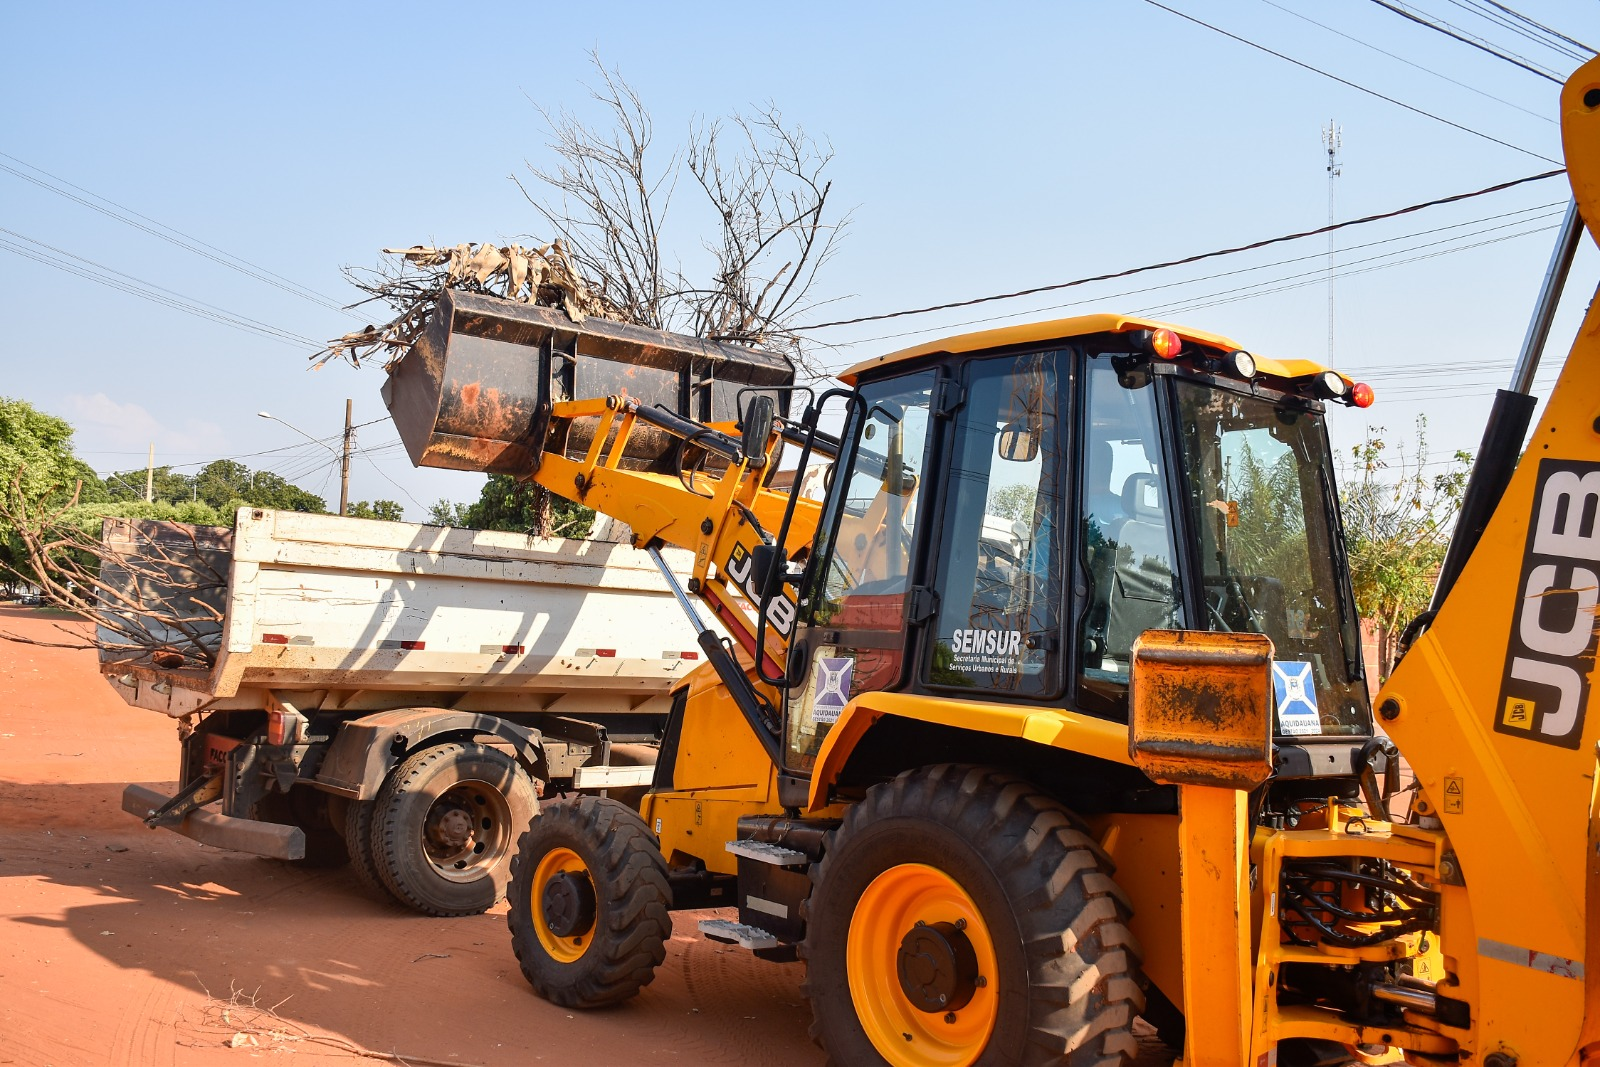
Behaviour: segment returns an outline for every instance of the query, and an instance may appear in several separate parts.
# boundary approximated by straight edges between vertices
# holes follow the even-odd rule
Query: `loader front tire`
[[[1123,1066],[1138,1052],[1130,1027],[1144,1000],[1135,978],[1140,954],[1129,928],[1126,897],[1111,879],[1110,861],[1067,810],[1026,781],[990,768],[943,765],[908,771],[874,788],[849,810],[814,872],[802,953],[809,967],[803,990],[813,1008],[812,1036],[837,1065],[887,1064],[927,1067],[937,1064]]]
[[[503,898],[517,837],[538,813],[538,800],[531,778],[512,756],[498,749],[474,742],[451,742],[417,750],[390,773],[376,797],[372,814],[371,839],[374,865],[384,887],[402,903],[425,914],[447,917],[482,913]]]
[[[540,996],[566,1008],[597,1008],[630,999],[653,979],[671,933],[671,894],[664,861],[654,837],[637,813],[614,799],[585,796],[549,802],[522,838],[512,865],[508,920],[514,951],[526,979]]]

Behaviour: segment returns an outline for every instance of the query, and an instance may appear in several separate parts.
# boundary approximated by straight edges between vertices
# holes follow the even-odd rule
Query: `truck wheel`
[[[372,894],[388,901],[395,901],[394,894],[387,888],[378,872],[377,862],[372,843],[372,833],[374,802],[370,800],[348,800],[345,806],[343,827],[345,844],[350,858],[351,868],[361,885]]]
[[[849,810],[816,868],[801,953],[809,965],[803,989],[813,1008],[812,1036],[837,1064],[1126,1065],[1138,1051],[1130,1027],[1144,1000],[1135,979],[1140,956],[1126,921],[1131,909],[1110,876],[1110,862],[1067,810],[1029,784],[995,769],[943,765],[906,772],[870,791]]]
[[[549,803],[522,838],[512,866],[508,921],[513,948],[525,977],[539,995],[563,1007],[591,1008],[623,1002],[649,983],[665,955],[665,942],[671,935],[671,892],[657,842],[639,815],[614,799],[585,796]]]
[[[371,835],[374,864],[384,886],[403,904],[435,916],[458,916],[482,913],[503,897],[516,837],[538,814],[538,802],[531,779],[509,754],[479,743],[445,743],[417,751],[390,773],[375,799]]]
[[[250,817],[259,821],[298,826],[305,836],[305,853],[302,859],[289,861],[293,865],[311,869],[331,868],[343,865],[349,858],[343,839],[331,821],[329,803],[333,798],[325,792],[301,786],[294,786],[287,795],[274,791],[265,793],[251,808]]]

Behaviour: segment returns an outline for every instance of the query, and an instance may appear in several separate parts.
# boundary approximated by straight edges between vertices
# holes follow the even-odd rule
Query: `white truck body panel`
[[[178,717],[204,708],[263,706],[269,693],[318,692],[323,707],[359,694],[382,703],[384,692],[414,703],[481,711],[551,711],[579,715],[664,705],[668,689],[699,664],[698,642],[661,575],[645,554],[627,545],[357,519],[243,507],[235,528],[214,667],[165,669],[102,652],[102,669],[127,702]],[[135,543],[129,520],[109,520],[106,543]],[[668,562],[682,573],[692,563],[688,552],[668,552]]]

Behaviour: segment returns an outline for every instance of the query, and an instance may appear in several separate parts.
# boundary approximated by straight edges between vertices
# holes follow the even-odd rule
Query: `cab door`
[[[901,685],[905,669],[908,618],[914,618],[927,591],[915,583],[917,554],[925,536],[923,519],[928,507],[928,477],[935,441],[934,399],[941,394],[939,370],[929,369],[862,386],[846,422],[843,450],[831,473],[827,500],[808,572],[792,654],[799,678],[789,689],[786,712],[786,770],[798,774],[809,773],[824,737],[850,699],[860,692],[893,689]]]

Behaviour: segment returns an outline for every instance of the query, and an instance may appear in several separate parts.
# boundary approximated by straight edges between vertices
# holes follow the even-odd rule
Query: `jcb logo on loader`
[[[752,558],[743,545],[734,544],[725,571],[753,605],[759,604],[760,597],[752,572]],[[792,633],[797,613],[796,604],[785,593],[779,592],[771,599],[766,612],[767,621],[781,637],[787,640]]]
[[[1534,509],[1520,575],[1519,588],[1495,718],[1496,731],[1575,750],[1581,741],[1595,654],[1596,606],[1600,599],[1600,465],[1546,460],[1540,462]]]

